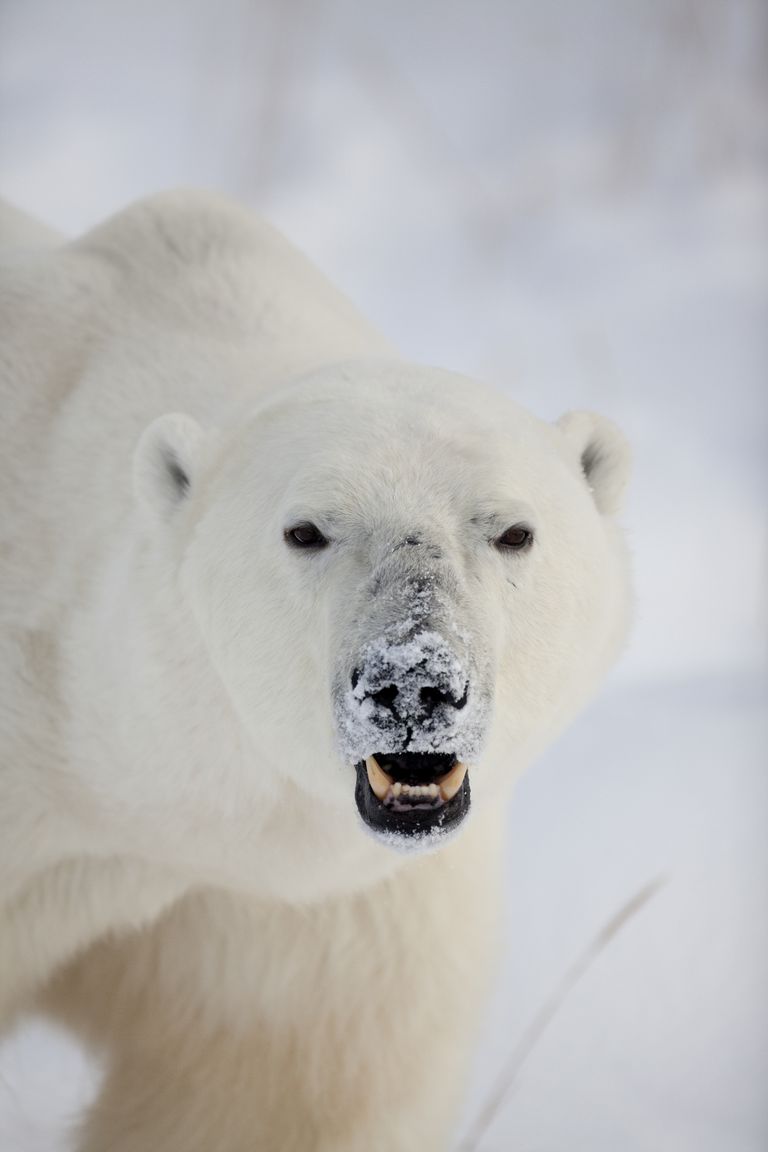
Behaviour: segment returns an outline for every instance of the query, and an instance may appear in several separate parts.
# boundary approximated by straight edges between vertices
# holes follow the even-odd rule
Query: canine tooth
[[[458,792],[462,785],[467,772],[467,766],[458,761],[451,771],[440,781],[439,788],[443,800],[448,801],[452,799]]]
[[[392,780],[380,767],[375,757],[370,756],[365,760],[367,772],[369,782],[372,790],[379,800],[384,800],[392,786]]]

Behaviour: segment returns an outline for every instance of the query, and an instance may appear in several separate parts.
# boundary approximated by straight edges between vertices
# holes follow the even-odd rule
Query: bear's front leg
[[[111,1053],[103,1092],[85,1123],[81,1152],[325,1152],[445,1152],[450,1146],[487,981],[488,950],[497,916],[494,851],[484,860],[446,850],[434,857],[407,864],[397,876],[360,895],[306,908],[263,904],[218,892],[186,898],[148,931],[95,948],[61,979],[50,1000],[56,1013]]]
[[[138,1044],[116,1052],[102,1092],[84,1125],[79,1152],[311,1152],[446,1152],[450,1147],[470,1039],[467,1034],[431,1037],[418,1060],[414,1051],[398,1065],[391,1066],[391,1036],[372,1040],[365,1053],[353,1051],[348,1038],[337,1033],[321,1051],[310,1052],[298,1035],[288,1044],[264,1032],[231,1044],[226,1038],[187,1031],[168,1036],[152,1050]]]

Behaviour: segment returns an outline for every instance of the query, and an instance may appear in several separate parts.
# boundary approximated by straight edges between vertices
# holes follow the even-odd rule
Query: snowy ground
[[[69,231],[89,224],[137,194],[180,183],[222,187],[260,207],[320,263],[409,355],[494,380],[547,418],[569,407],[597,407],[623,424],[636,450],[636,473],[627,522],[636,559],[639,604],[634,642],[604,695],[521,784],[510,813],[508,945],[497,995],[485,1029],[468,1118],[490,1097],[506,1062],[514,1064],[511,1087],[476,1152],[759,1152],[768,1146],[768,729],[765,629],[768,378],[768,153],[766,106],[768,10],[760,0],[478,0],[474,3],[209,0],[100,1],[4,0],[0,4],[0,156],[3,192]],[[94,1076],[69,1043],[37,1025],[0,1047],[0,1152],[57,1152]],[[614,915],[656,880],[660,886],[580,970],[577,965]],[[545,1019],[565,979],[566,997]]]

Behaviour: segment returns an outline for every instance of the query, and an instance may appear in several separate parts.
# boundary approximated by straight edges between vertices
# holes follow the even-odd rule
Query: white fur
[[[0,213],[0,235],[9,253],[1,270],[0,591],[0,1016],[42,1001],[112,1056],[107,1085],[82,1134],[84,1150],[182,1152],[428,1152],[446,1148],[493,949],[504,796],[523,768],[590,696],[620,648],[627,622],[628,585],[623,544],[613,519],[627,475],[627,446],[609,422],[578,412],[552,428],[483,386],[445,372],[405,364],[304,259],[262,221],[213,197],[178,192],[137,204],[76,242],[64,243],[11,209]],[[344,751],[374,737],[339,730],[354,697],[345,688],[354,655],[419,608],[406,588],[429,588],[429,609],[474,675],[470,735],[473,813],[456,835],[432,854],[403,854],[365,833],[354,805],[354,770]],[[282,534],[298,518],[318,523],[332,543],[316,555],[291,550]],[[491,541],[518,520],[534,525],[535,543],[526,554],[502,554]],[[397,548],[415,530],[426,550]]]

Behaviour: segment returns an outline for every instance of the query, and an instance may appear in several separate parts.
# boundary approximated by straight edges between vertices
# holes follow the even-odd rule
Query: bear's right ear
[[[133,465],[133,485],[136,499],[157,520],[167,523],[187,497],[198,475],[205,433],[195,420],[185,414],[167,414],[153,421],[141,435],[134,454]]]

